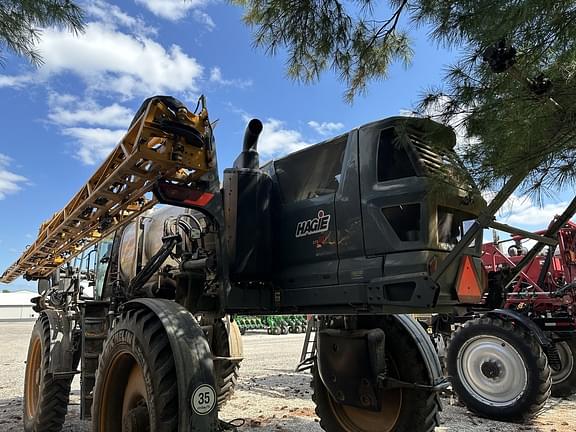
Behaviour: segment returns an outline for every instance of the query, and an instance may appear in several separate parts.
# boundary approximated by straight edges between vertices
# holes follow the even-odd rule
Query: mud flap
[[[50,345],[49,372],[52,373],[54,378],[69,378],[75,374],[74,361],[75,348],[72,340],[72,335],[70,327],[70,321],[63,316],[63,312],[52,310],[44,310],[40,313],[48,318],[50,326]]]
[[[380,328],[366,330],[352,330],[322,329],[318,335],[318,370],[322,380],[333,399],[343,404],[377,412],[381,410],[381,400],[377,397],[378,375],[386,371],[385,354],[385,333]]]
[[[446,379],[444,378],[441,365],[436,351],[429,335],[418,321],[409,315],[404,314],[392,315],[397,321],[406,331],[410,335],[413,342],[417,347],[421,355],[421,359],[425,363],[429,378],[429,383],[432,387],[441,388]],[[439,395],[437,393],[436,400],[439,410],[443,409]]]
[[[176,368],[178,386],[179,414],[179,431],[211,432],[217,430],[218,420],[213,361],[209,345],[201,328],[193,315],[179,304],[169,300],[143,298],[130,301],[126,304],[126,308],[145,307],[154,313],[162,323],[168,336]]]

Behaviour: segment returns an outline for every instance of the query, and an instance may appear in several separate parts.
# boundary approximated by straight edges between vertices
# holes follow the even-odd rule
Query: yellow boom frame
[[[203,96],[201,111],[197,114],[189,112],[186,108],[171,108],[160,98],[151,98],[140,116],[135,120],[119,143],[95,173],[65,207],[41,225],[37,239],[25,251],[20,258],[3,273],[0,282],[8,283],[20,276],[30,279],[46,278],[60,265],[70,260],[105,236],[127,223],[158,202],[150,192],[157,181],[162,180],[182,184],[190,184],[215,167],[215,156],[212,147],[211,129]],[[191,143],[190,134],[197,135],[199,139]]]

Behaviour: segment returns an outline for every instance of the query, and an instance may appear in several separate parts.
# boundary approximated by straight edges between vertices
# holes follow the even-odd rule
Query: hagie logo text
[[[317,217],[312,219],[301,221],[297,223],[296,232],[296,238],[302,237],[327,231],[329,227],[330,219],[331,216],[329,214],[325,214],[323,210],[319,210]]]

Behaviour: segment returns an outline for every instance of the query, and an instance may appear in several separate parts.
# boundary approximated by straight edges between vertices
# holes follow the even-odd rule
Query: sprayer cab
[[[480,263],[480,239],[466,249],[465,260],[456,260],[437,281],[432,277],[438,265],[464,235],[468,223],[474,220],[485,206],[485,202],[454,152],[455,138],[453,130],[427,119],[393,117],[365,125],[337,137],[258,167],[257,139],[262,124],[255,119],[248,124],[243,150],[231,169],[225,170],[223,195],[232,287],[228,300],[230,310],[258,312],[263,307],[278,311],[293,310],[314,313],[336,309],[346,312],[413,312],[419,309],[448,309],[460,302],[458,289],[464,266],[468,276],[475,275],[475,295],[482,295],[484,287]]]

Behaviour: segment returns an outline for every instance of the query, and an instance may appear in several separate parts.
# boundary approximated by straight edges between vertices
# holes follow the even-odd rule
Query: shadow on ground
[[[256,377],[244,378],[240,377],[237,388],[240,390],[274,398],[289,399],[311,399],[311,391],[310,384],[311,376],[308,374],[289,372],[290,373],[277,374]]]
[[[276,414],[272,416],[262,416],[255,418],[246,418],[244,425],[238,428],[239,432],[255,431],[262,432],[307,432],[318,427],[318,420],[312,410],[306,409],[296,411],[292,410],[286,410],[286,414]]]

